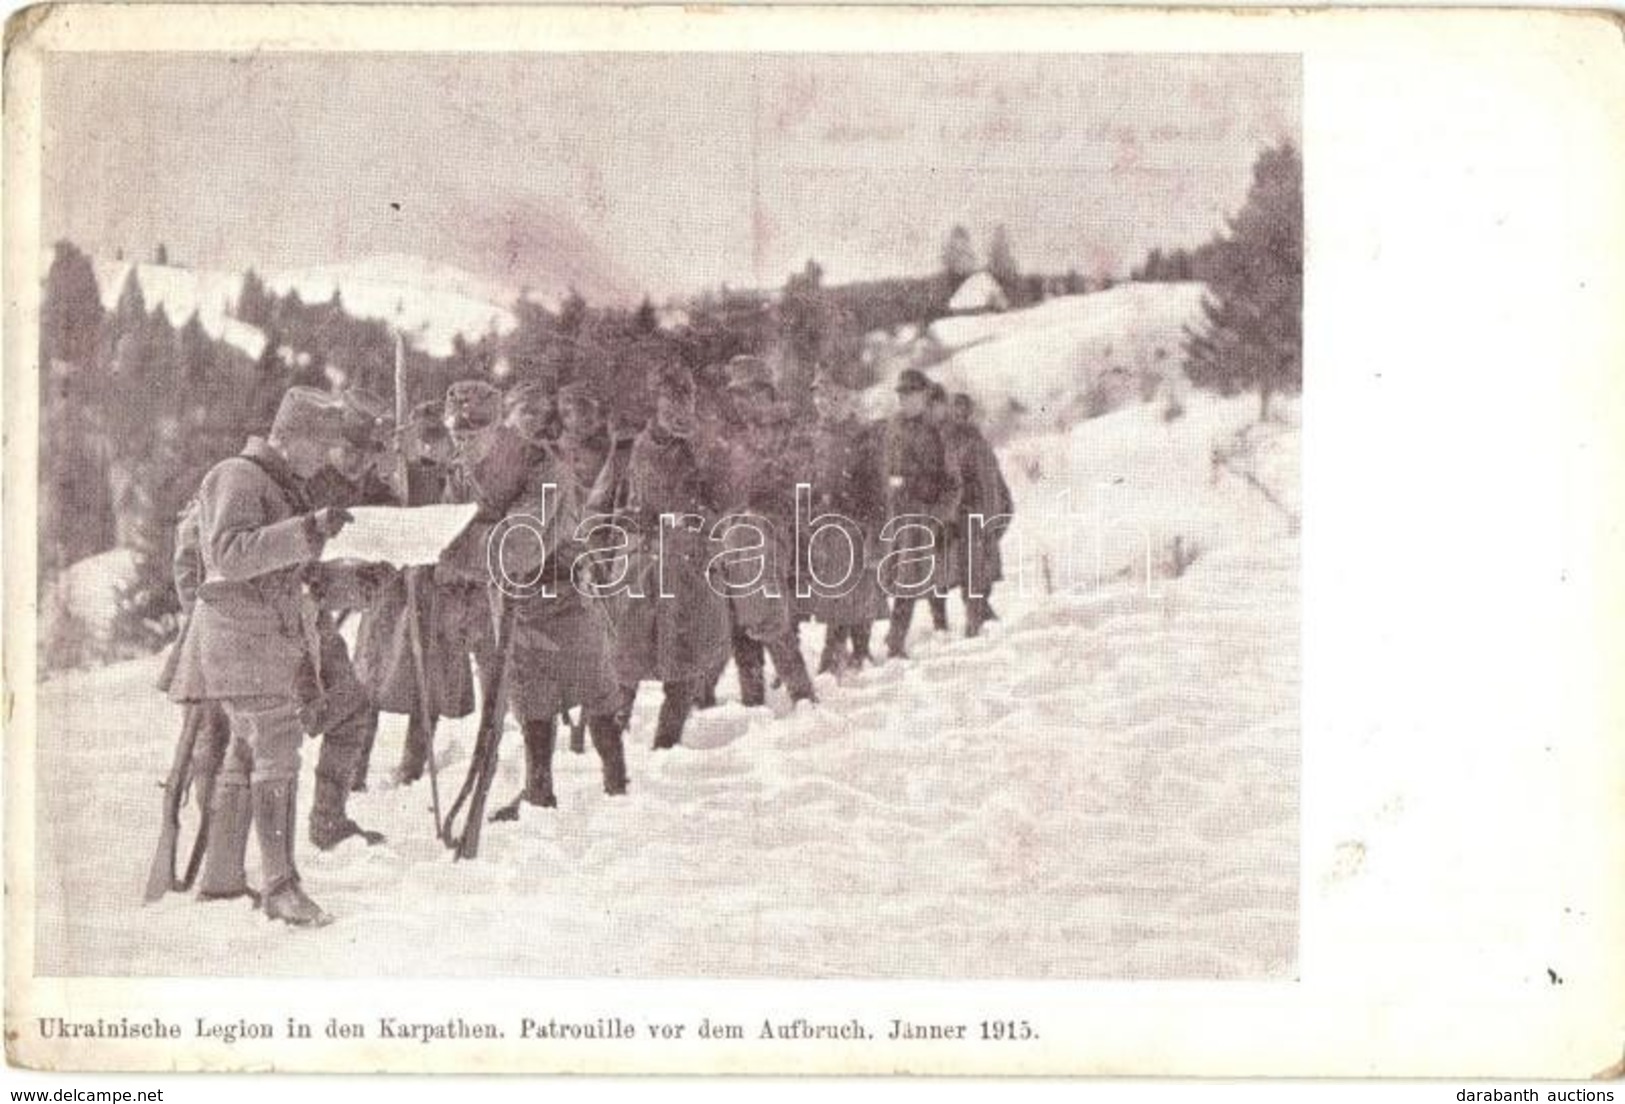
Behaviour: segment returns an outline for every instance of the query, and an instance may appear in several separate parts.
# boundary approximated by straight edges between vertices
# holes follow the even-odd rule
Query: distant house
[[[988,271],[982,270],[967,277],[950,299],[949,311],[956,314],[967,314],[991,311],[1002,311],[1008,308],[1008,300],[998,282]]]

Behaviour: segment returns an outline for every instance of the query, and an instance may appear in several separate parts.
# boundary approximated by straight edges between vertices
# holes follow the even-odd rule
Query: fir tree
[[[88,257],[67,241],[56,242],[52,263],[46,278],[40,316],[41,366],[49,366],[53,360],[62,360],[83,368],[90,366],[95,360],[98,334],[103,322],[103,311],[94,269]]]
[[[659,328],[659,318],[651,299],[646,294],[639,306],[634,318],[634,328],[641,334],[654,334]]]
[[[980,264],[969,231],[962,225],[954,225],[943,247],[941,258],[942,271],[955,284],[979,270]]]
[[[262,279],[251,267],[245,274],[234,310],[235,317],[248,324],[264,329],[271,323],[274,301]]]
[[[1014,299],[1022,295],[1023,287],[1020,281],[1021,274],[1013,255],[1006,226],[1001,223],[994,228],[987,250],[987,270],[1001,286],[1008,297]]]
[[[139,276],[139,267],[133,264],[127,272],[114,313],[119,331],[125,333],[133,332],[140,327],[147,314],[145,299]]]
[[[181,377],[190,385],[202,384],[210,375],[213,357],[212,344],[201,324],[198,312],[194,311],[180,331],[178,340]]]
[[[1229,221],[1228,230],[1204,260],[1210,293],[1203,300],[1204,323],[1197,329],[1186,328],[1185,368],[1193,383],[1228,394],[1256,388],[1260,396],[1260,419],[1267,418],[1272,394],[1301,390],[1302,223],[1302,174],[1300,156],[1291,144],[1265,150],[1255,165],[1253,182],[1243,208]]]

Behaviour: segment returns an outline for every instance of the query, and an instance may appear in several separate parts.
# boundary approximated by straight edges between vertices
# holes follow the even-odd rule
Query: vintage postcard
[[[1597,14],[820,8],[84,6],[29,8],[8,26],[5,80],[6,1047],[11,1063],[60,1070],[1609,1076],[1625,1048],[1625,753],[1617,693],[1625,256],[1625,60],[1619,22]]]

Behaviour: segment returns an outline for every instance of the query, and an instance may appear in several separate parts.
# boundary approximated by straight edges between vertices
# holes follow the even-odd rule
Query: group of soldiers
[[[656,750],[678,746],[691,711],[715,705],[717,686],[731,657],[744,706],[766,703],[768,659],[793,704],[817,700],[799,640],[805,622],[825,626],[817,672],[841,673],[872,662],[871,627],[887,619],[887,656],[903,658],[915,604],[924,598],[938,630],[948,630],[947,594],[962,590],[966,633],[973,636],[995,615],[988,596],[1002,574],[999,547],[1013,503],[971,403],[910,368],[899,376],[897,414],[878,423],[861,417],[855,393],[821,374],[814,384],[815,421],[797,419],[762,359],[741,355],[725,365],[725,402],[698,404],[693,374],[673,361],[652,375],[653,415],[642,428],[607,418],[586,388],[523,382],[503,392],[483,381],[461,381],[397,425],[377,399],[296,387],[285,393],[270,431],[209,471],[177,526],[175,577],[186,620],[159,685],[188,709],[193,790],[204,814],[197,896],[208,901],[249,897],[269,916],[296,925],[322,925],[332,918],[305,894],[295,862],[296,792],[303,739],[320,736],[308,837],[324,851],[351,839],[382,841],[347,813],[349,794],[365,789],[380,713],[405,714],[408,730],[393,781],[412,785],[430,768],[437,719],[466,716],[495,693],[522,729],[526,767],[521,792],[490,819],[515,820],[523,808],[556,806],[551,767],[562,719],[578,752],[590,734],[608,796],[628,791],[623,738],[640,683],[659,681],[663,694],[651,743]],[[474,520],[431,567],[322,561],[323,546],[353,520],[356,505],[475,504]],[[262,887],[250,889],[244,862],[250,833],[258,836]],[[845,538],[806,526],[808,506],[818,518],[840,518]],[[527,526],[527,540],[491,539],[518,518]],[[348,615],[358,616],[353,655],[338,627]],[[519,595],[504,580],[526,580]]]

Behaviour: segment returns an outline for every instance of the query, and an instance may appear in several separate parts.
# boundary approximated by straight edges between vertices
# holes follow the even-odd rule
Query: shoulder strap
[[[284,496],[292,513],[308,512],[309,502],[304,490],[286,473],[278,470],[256,457],[243,452],[231,458],[245,461],[253,465],[266,475]]]

